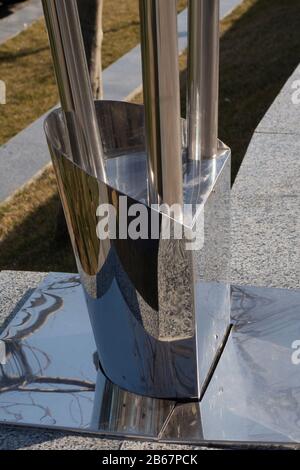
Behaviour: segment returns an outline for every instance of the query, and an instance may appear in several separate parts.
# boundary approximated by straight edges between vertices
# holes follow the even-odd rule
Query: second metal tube
[[[140,0],[141,36],[143,71],[143,82],[147,143],[149,186],[149,204],[165,203],[171,206],[175,203],[182,205],[183,200],[182,177],[182,158],[180,112],[180,95],[179,70],[176,0]]]
[[[189,0],[189,43],[188,66],[187,120],[188,124],[188,149],[189,159],[199,161],[203,158],[212,158],[216,156],[218,143],[218,105],[219,81],[219,0]]]
[[[105,164],[101,138],[99,131],[86,58],[76,0],[43,0],[43,6],[57,81],[63,111],[65,115],[74,161],[102,180],[106,182]]]

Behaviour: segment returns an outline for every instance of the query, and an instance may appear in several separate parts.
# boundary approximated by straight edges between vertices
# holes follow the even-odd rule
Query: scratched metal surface
[[[97,370],[94,343],[78,275],[51,274],[25,303],[1,334],[7,346],[8,364],[0,368],[0,421],[16,425],[40,427],[59,430],[66,429],[124,438],[130,437],[198,445],[203,445],[214,442],[218,445],[244,443],[290,444],[300,442],[300,377],[291,359],[292,351],[291,344],[300,333],[300,292],[294,290],[234,286],[232,295],[233,303],[232,316],[234,327],[219,363],[200,406],[194,403],[176,405],[172,402],[140,397],[121,390],[107,381],[101,372]]]
[[[98,369],[95,353],[96,349],[87,312],[84,298],[78,275],[50,274],[27,301],[1,334],[0,339],[5,342],[6,348],[7,364],[0,366],[0,421],[20,425],[31,425],[52,428],[120,435],[137,435],[141,437],[156,437],[174,406],[173,402],[154,400],[134,395],[122,390],[110,383]]]
[[[227,442],[238,442],[262,444],[271,444],[300,443],[300,381],[299,366],[295,361],[297,351],[292,346],[293,342],[300,338],[300,290],[294,290],[245,286],[232,286],[232,318],[234,326],[223,353],[206,392],[200,404],[177,405],[163,437],[167,439],[188,442],[212,441]]]

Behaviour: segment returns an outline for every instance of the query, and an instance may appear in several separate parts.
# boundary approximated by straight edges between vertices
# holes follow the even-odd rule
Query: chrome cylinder
[[[148,164],[149,192],[149,202],[154,204],[162,202],[171,205],[175,203],[182,205],[183,198],[182,187],[182,154],[180,122],[180,94],[177,31],[177,21],[176,0],[140,0],[141,32],[141,38],[143,73],[143,83],[146,125]]]
[[[219,82],[219,0],[189,0],[189,31],[188,64],[187,105],[188,147],[188,153],[189,159],[199,161],[203,158],[211,158],[217,156],[218,144],[218,106]]]
[[[96,114],[89,114],[93,110],[78,16],[74,0],[44,0],[50,39],[64,109],[54,111],[46,120],[45,129],[78,268],[84,288],[87,306],[102,369],[111,382],[126,390],[149,397],[182,399],[201,398],[222,348],[230,323],[230,287],[228,281],[230,230],[230,150],[217,141],[216,110],[217,101],[216,84],[217,75],[216,58],[216,43],[210,44],[208,38],[216,40],[217,1],[201,2],[204,9],[202,33],[208,39],[202,64],[209,64],[201,74],[200,91],[209,95],[201,100],[201,156],[206,157],[199,166],[198,159],[182,160],[182,151],[186,151],[186,123],[180,119],[179,75],[175,0],[140,0],[144,95],[145,107],[123,102],[96,102]],[[100,133],[103,143],[95,154],[105,161],[105,173],[91,168],[91,158]],[[163,202],[169,205],[180,204],[180,217],[165,213],[165,208],[151,206]],[[131,237],[132,225],[136,229]]]
[[[74,161],[80,165],[84,164],[90,173],[104,180],[106,179],[104,157],[101,139],[99,132],[90,81],[76,0],[42,0],[52,54],[55,72],[62,106],[69,136],[69,146],[73,154]]]
[[[100,101],[96,105],[99,126],[103,137],[108,183],[93,177],[75,163],[67,150],[65,129],[61,110],[54,111],[46,120],[45,129],[77,263],[84,290],[101,366],[107,377],[122,388],[141,395],[162,398],[200,398],[229,326],[230,306],[230,290],[228,282],[230,229],[229,220],[230,172],[230,150],[219,147],[218,158],[204,160],[200,176],[197,162],[188,162],[185,167],[183,188],[184,198],[183,223],[175,222],[173,218],[147,204],[147,160],[145,142],[144,110],[142,106],[127,103]],[[99,237],[99,224],[105,222],[106,207],[101,206],[102,192],[107,192],[115,227],[104,240]],[[131,223],[140,225],[144,235],[131,238],[130,229]],[[142,216],[142,222],[133,218],[137,210]],[[170,232],[168,238],[162,229],[169,225]],[[182,123],[183,141],[185,124]],[[179,228],[182,236],[178,238]]]

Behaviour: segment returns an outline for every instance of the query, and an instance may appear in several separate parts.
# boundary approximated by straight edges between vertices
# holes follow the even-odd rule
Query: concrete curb
[[[241,166],[232,191],[232,282],[236,283],[241,282],[259,286],[267,286],[293,288],[300,288],[300,165],[299,161],[300,147],[300,104],[293,104],[292,97],[294,90],[291,86],[295,80],[300,80],[300,64],[288,80],[260,123],[255,131]]]

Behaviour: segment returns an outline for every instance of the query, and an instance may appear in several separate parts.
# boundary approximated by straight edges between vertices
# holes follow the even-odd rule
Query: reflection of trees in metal
[[[11,337],[15,343],[15,341],[20,341],[35,333],[37,331],[45,324],[51,315],[56,313],[59,309],[63,307],[63,299],[58,295],[47,292],[53,290],[64,290],[73,288],[79,286],[80,284],[79,276],[73,276],[66,279],[60,279],[56,282],[54,282],[48,286],[46,291],[38,296],[30,299],[30,306],[26,308],[24,307],[18,316],[8,326],[1,336],[1,339],[8,343]],[[20,322],[19,320],[22,313],[23,315]]]
[[[248,335],[252,334],[256,336],[256,322],[253,322],[253,318],[259,309],[265,309],[276,303],[274,299],[265,294],[265,295],[258,291],[241,286],[232,286],[232,303],[231,316],[232,320],[235,324],[235,330],[240,332],[242,329],[244,333],[246,330]],[[275,312],[271,310],[270,314],[272,317],[272,321],[270,324],[274,333],[275,330],[275,324],[276,316],[279,321],[281,321],[281,312]],[[282,325],[278,324],[278,330],[280,331]],[[264,317],[259,320],[264,321]],[[254,329],[252,330],[252,324]]]
[[[100,385],[102,396],[99,409],[94,408],[95,425],[100,429],[118,434],[123,433],[153,436],[158,436],[164,425],[167,421],[175,406],[175,402],[167,400],[161,400],[139,395],[136,395],[121,389],[117,386],[106,380],[104,388],[102,382]]]
[[[80,20],[86,56],[90,75],[92,90],[94,98],[98,99],[102,99],[103,95],[102,70],[102,43],[103,37],[102,22],[103,0],[77,0],[77,4]]]
[[[66,377],[48,377],[45,374],[51,363],[51,356],[41,349],[29,344],[26,339],[40,329],[49,319],[54,314],[63,306],[63,301],[61,297],[48,291],[77,287],[80,283],[78,276],[74,276],[66,280],[55,282],[47,287],[47,292],[43,292],[39,295],[30,301],[30,306],[22,310],[15,320],[12,321],[5,331],[2,337],[6,344],[6,350],[7,364],[0,366],[0,393],[12,391],[28,392],[29,397],[31,392],[64,393],[72,395],[79,405],[79,398],[78,393],[83,392],[90,392],[95,390],[95,384],[89,380]],[[9,404],[2,403],[1,406],[5,411],[18,404]],[[41,407],[33,401],[34,406]],[[43,411],[49,413],[48,409]]]
[[[67,288],[73,288],[81,285],[80,278],[78,275],[75,275],[71,277],[66,279],[62,278],[58,282],[54,282],[50,285],[46,287],[48,291],[55,290],[64,290]]]
[[[38,297],[32,300],[29,308],[24,310],[25,316],[23,318],[21,323],[17,325],[13,325],[13,330],[15,330],[13,336],[13,341],[19,341],[31,335],[35,332],[39,330],[46,322],[49,316],[59,310],[63,306],[63,302],[61,297],[52,294],[46,293],[48,294],[42,294]],[[6,341],[6,337],[11,338],[11,330],[9,326],[6,336],[5,334],[3,338]],[[43,309],[39,310],[42,305],[46,305],[50,301],[48,300],[52,301],[50,305]],[[31,314],[32,309],[36,313],[33,315]]]
[[[7,416],[9,421],[21,422],[24,418],[20,410],[21,408],[26,414],[26,409],[34,407],[37,410],[41,410],[41,415],[39,420],[41,424],[54,425],[56,424],[56,420],[52,415],[51,409],[47,406],[43,405],[35,400],[31,392],[30,391],[27,395],[29,402],[21,401],[17,401],[12,403],[4,402],[1,403],[1,408]],[[93,399],[85,394],[73,393],[69,393],[72,398],[69,402],[68,407],[68,414],[72,419],[77,426],[82,427],[86,424],[84,418],[82,406],[82,400],[85,400],[93,404]]]
[[[51,362],[51,360],[47,354],[41,350],[28,345],[25,343],[21,345],[18,343],[8,342],[8,353],[10,357],[9,366],[0,366],[0,374],[1,378],[0,385],[0,392],[3,393],[8,391],[39,392],[55,393],[59,391],[59,393],[71,393],[90,391],[95,391],[95,384],[90,381],[81,379],[61,377],[49,377],[42,374],[46,371]],[[38,370],[33,370],[35,364]],[[27,358],[31,352],[30,360]],[[48,387],[43,386],[48,384]]]

